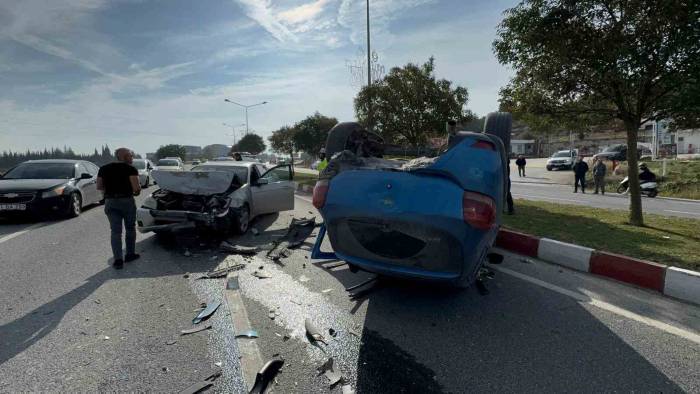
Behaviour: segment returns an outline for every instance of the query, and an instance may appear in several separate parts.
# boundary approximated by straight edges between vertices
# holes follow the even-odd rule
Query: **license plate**
[[[0,210],[26,210],[26,204],[0,204]]]

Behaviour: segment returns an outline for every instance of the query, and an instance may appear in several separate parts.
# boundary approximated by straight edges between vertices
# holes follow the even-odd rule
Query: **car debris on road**
[[[328,344],[318,328],[312,323],[310,319],[306,318],[305,321],[305,327],[307,339],[313,344],[316,342],[320,342],[328,346]]]
[[[198,324],[203,321],[208,319],[219,307],[221,304],[221,302],[217,301],[207,304],[206,308],[199,313],[193,320],[193,324]]]
[[[279,260],[283,257],[288,257],[291,253],[288,249],[293,249],[301,245],[311,234],[316,225],[315,221],[315,217],[308,219],[304,218],[300,219],[293,218],[289,226],[286,234],[281,238],[273,243],[273,248],[267,252],[267,257],[275,261]]]
[[[251,390],[250,389],[250,394],[261,394],[265,393],[269,385],[273,380],[284,364],[284,360],[280,359],[272,359],[265,364],[259,371],[256,376],[254,384]]]
[[[179,394],[193,394],[200,393],[206,390],[211,387],[214,383],[214,381],[220,377],[222,373],[220,369],[220,365],[217,365],[217,368],[213,369],[206,373],[202,375],[199,382],[195,383],[190,386],[179,392]]]
[[[248,255],[255,255],[259,251],[259,247],[250,247],[244,246],[234,245],[226,241],[222,241],[219,247],[221,251],[233,254]]]
[[[212,327],[211,323],[207,323],[209,324],[197,326],[190,329],[181,330],[181,336],[188,335],[207,330],[211,329]]]
[[[331,357],[323,364],[318,368],[319,375],[322,374],[328,378],[330,387],[332,388],[339,383],[344,379],[342,374],[334,369],[334,359]]]

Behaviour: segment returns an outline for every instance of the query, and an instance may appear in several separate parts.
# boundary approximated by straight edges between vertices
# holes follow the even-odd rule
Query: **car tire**
[[[82,199],[79,193],[75,192],[68,196],[70,200],[68,206],[68,210],[66,214],[67,218],[73,218],[79,216],[82,210]]]
[[[337,153],[346,149],[348,139],[353,132],[357,130],[361,130],[363,128],[359,123],[353,122],[344,122],[336,125],[329,131],[325,147],[326,153],[326,157],[331,158]]]
[[[657,190],[653,190],[647,195],[651,198],[655,198],[658,194],[658,191]]]
[[[546,166],[547,171],[552,171],[552,167],[550,166]]]
[[[246,233],[249,227],[250,221],[250,210],[247,204],[236,210],[231,210],[231,228],[234,233],[241,235]]]
[[[501,139],[506,150],[506,153],[509,157],[510,153],[510,143],[512,128],[512,117],[511,113],[505,112],[495,112],[487,114],[484,123],[483,133],[493,135]]]

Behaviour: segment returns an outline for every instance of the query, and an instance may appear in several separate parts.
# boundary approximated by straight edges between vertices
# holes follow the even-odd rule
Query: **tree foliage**
[[[266,150],[266,146],[262,137],[254,133],[250,133],[242,137],[238,143],[231,148],[231,153],[236,152],[247,152],[256,155]]]
[[[271,136],[267,138],[270,143],[272,150],[280,154],[289,154],[291,157],[297,149],[295,141],[295,136],[296,130],[289,126],[284,126],[279,129],[273,132]]]
[[[109,147],[104,145],[99,153],[96,148],[92,154],[76,154],[70,147],[45,149],[42,151],[27,151],[22,153],[9,151],[3,151],[0,155],[0,173],[17,165],[25,161],[32,160],[55,159],[63,159],[84,160],[89,161],[97,165],[103,165],[115,160]]]
[[[307,152],[311,157],[317,155],[321,148],[325,147],[325,145],[329,130],[338,123],[338,119],[324,116],[317,112],[315,114],[308,117],[294,125],[294,139],[296,150]]]
[[[177,157],[181,158],[181,160],[185,161],[186,155],[186,150],[184,146],[175,144],[168,144],[170,145],[160,146],[156,152],[156,158],[160,159],[168,157]]]
[[[453,119],[461,123],[470,120],[473,116],[466,108],[468,93],[466,88],[457,86],[453,88],[450,81],[443,79],[437,80],[434,74],[435,64],[432,56],[425,64],[419,65],[410,63],[402,67],[395,67],[380,81],[370,86],[364,86],[355,99],[355,109],[358,120],[362,123],[370,126],[381,134],[387,141],[395,143],[406,143],[413,146],[420,146],[429,138],[445,131],[445,121]]]
[[[504,19],[499,27],[494,49],[499,61],[512,67],[516,74],[502,93],[502,97],[513,107],[527,113],[548,115],[556,123],[582,116],[585,122],[596,123],[618,119],[624,123],[627,133],[628,163],[631,168],[637,167],[637,132],[641,124],[648,119],[673,118],[691,119],[700,110],[697,95],[700,78],[700,2],[681,0],[584,0],[572,1],[550,0],[524,0],[517,6],[506,11]],[[630,222],[635,225],[643,225],[638,179],[630,177]],[[684,99],[694,94],[694,99]]]

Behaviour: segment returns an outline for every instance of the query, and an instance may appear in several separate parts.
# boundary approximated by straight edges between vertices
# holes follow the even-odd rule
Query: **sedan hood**
[[[210,195],[224,193],[230,186],[234,176],[233,172],[213,171],[165,171],[157,170],[152,172],[152,176],[160,187],[162,189],[182,194],[193,195]]]
[[[64,179],[0,179],[0,193],[12,191],[36,191],[43,190],[58,186],[66,183],[70,180]]]

